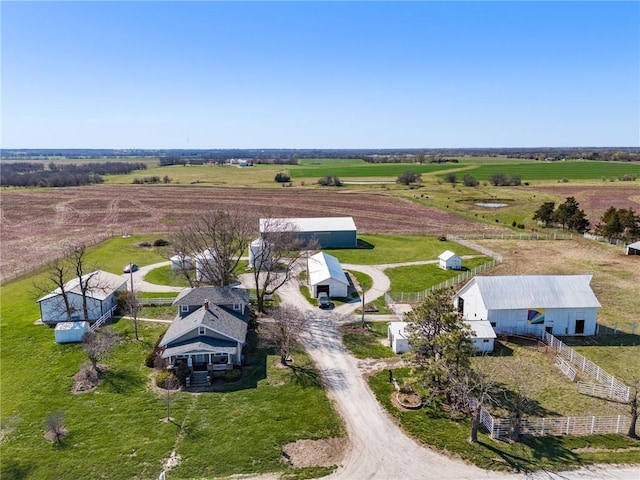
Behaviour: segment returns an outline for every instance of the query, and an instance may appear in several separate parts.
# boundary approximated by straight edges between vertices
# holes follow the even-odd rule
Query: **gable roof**
[[[246,339],[246,334],[248,325],[244,320],[230,312],[211,303],[208,308],[202,307],[188,315],[184,317],[176,316],[164,336],[159,345],[164,346],[171,344],[171,342],[179,338],[198,327],[204,326],[232,340],[239,342],[244,343]],[[196,339],[189,342],[199,341],[202,339]]]
[[[473,333],[471,337],[480,339],[491,338],[498,338],[490,322],[486,320],[464,320],[464,324],[468,326]]]
[[[353,217],[314,217],[312,218],[261,218],[259,222],[260,233],[267,231],[293,231],[301,233],[306,232],[333,231],[357,231]]]
[[[196,340],[192,339],[176,343],[170,347],[166,348],[162,354],[162,358],[168,358],[172,356],[192,354],[193,353],[200,353],[204,351],[209,351],[233,354],[237,354],[237,346],[235,343],[209,337],[203,337]]]
[[[176,298],[172,304],[178,306],[186,306],[203,305],[206,300],[211,304],[220,305],[245,304],[249,304],[249,293],[247,289],[225,286],[226,287],[214,286],[189,288],[182,291]]]
[[[440,254],[438,258],[445,261],[450,259],[454,257],[458,257],[455,253],[449,250],[447,250]]]
[[[629,247],[635,249],[640,249],[640,241],[639,241],[632,243],[626,246],[629,248]]]
[[[88,282],[89,288],[87,292],[87,297],[99,300],[104,300],[109,297],[112,293],[120,288],[127,283],[127,279],[121,276],[100,270],[96,270],[81,277],[84,282]],[[65,283],[64,288],[66,292],[75,294],[82,295],[79,278],[77,277]],[[62,289],[58,288],[36,301],[39,302],[62,295]]]
[[[308,258],[309,284],[314,285],[327,280],[332,279],[344,284],[350,284],[337,258],[324,252],[320,252]]]
[[[491,310],[519,309],[536,307],[545,308],[597,308],[601,306],[590,286],[592,275],[522,275],[518,276],[475,276],[457,295],[462,296],[473,284],[477,285],[486,308]]]

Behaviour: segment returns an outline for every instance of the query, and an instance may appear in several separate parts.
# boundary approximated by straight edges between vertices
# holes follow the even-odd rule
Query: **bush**
[[[143,248],[151,248],[152,246],[152,244],[148,242],[144,241],[137,244],[138,247]]]
[[[157,239],[153,242],[153,246],[155,247],[159,247],[166,246],[170,245],[170,242],[164,239]]]
[[[525,225],[521,223],[520,222],[517,226],[518,229],[524,229],[525,227]]]
[[[228,382],[233,382],[239,380],[241,376],[241,370],[239,369],[235,369],[234,367],[234,369],[226,371],[223,376],[223,379]]]
[[[342,182],[337,176],[333,175],[327,175],[319,179],[317,183],[322,186],[342,186],[343,184]]]
[[[634,174],[626,174],[620,177],[619,178],[620,181],[635,181],[636,179],[636,175]]]
[[[471,175],[467,174],[463,176],[463,185],[469,187],[477,187],[479,184],[478,180],[474,177]]]
[[[156,377],[156,384],[158,387],[166,389],[168,387],[173,386],[178,384],[178,379],[172,372],[164,370],[158,373]]]
[[[515,221],[516,220],[512,221],[512,227],[516,227],[517,226],[517,222]]]
[[[291,179],[289,174],[285,172],[278,172],[275,176],[274,180],[277,182],[282,183],[286,183],[290,182]]]

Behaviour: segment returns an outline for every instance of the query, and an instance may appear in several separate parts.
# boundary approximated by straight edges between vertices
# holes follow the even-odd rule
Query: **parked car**
[[[321,292],[318,296],[318,306],[322,309],[329,309],[334,307],[334,306],[333,302],[331,302],[327,293],[325,292]]]
[[[139,271],[139,266],[137,264],[133,263],[125,266],[123,270],[124,273],[129,273],[136,272],[138,269]]]

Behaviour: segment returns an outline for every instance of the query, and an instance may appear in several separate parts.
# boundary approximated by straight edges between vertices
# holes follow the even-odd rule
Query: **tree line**
[[[50,162],[47,166],[39,162],[19,162],[15,163],[3,163],[0,173],[0,185],[5,186],[32,187],[56,187],[77,186],[104,183],[103,175],[109,175],[126,174],[138,170],[147,169],[146,164],[137,162],[109,162],[74,164],[62,164]]]

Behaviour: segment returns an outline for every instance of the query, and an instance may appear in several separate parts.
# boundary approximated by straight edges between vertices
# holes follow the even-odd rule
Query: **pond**
[[[508,206],[509,205],[505,203],[489,202],[481,202],[474,204],[477,206],[489,208],[499,208]]]

